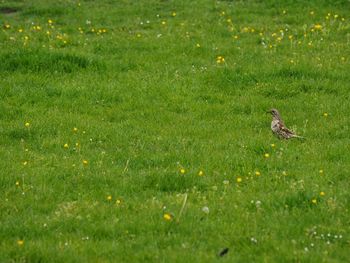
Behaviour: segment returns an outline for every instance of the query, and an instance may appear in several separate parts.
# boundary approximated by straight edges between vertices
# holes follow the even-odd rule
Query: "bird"
[[[295,133],[286,127],[282,119],[280,114],[277,109],[274,108],[269,110],[268,109],[267,113],[271,113],[272,115],[271,129],[272,131],[278,138],[283,139],[288,139],[295,138],[304,139],[304,137],[296,135]]]

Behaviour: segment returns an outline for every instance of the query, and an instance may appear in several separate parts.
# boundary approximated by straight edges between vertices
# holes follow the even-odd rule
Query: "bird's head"
[[[271,113],[273,117],[280,118],[280,114],[279,114],[278,110],[273,108],[273,109],[268,110],[267,113]]]

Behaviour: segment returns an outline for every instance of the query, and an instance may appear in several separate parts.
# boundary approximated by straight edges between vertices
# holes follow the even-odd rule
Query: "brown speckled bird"
[[[294,132],[290,130],[285,126],[283,121],[277,109],[272,109],[266,112],[271,113],[273,118],[271,124],[271,129],[272,131],[278,138],[283,139],[297,138],[304,139],[304,137],[299,136],[294,133]]]

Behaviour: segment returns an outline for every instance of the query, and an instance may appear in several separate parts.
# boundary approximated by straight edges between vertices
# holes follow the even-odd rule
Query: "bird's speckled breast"
[[[273,132],[277,132],[279,129],[279,120],[275,119],[273,120],[272,120],[271,124],[271,128]]]

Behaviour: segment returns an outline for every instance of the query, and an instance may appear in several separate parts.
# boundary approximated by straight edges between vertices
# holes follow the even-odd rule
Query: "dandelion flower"
[[[24,244],[24,240],[18,240],[17,243],[18,246],[23,246]]]
[[[225,58],[222,56],[218,56],[216,60],[217,63],[220,64],[224,63],[225,62]]]
[[[161,23],[162,25],[166,25],[166,21],[162,21]]]
[[[255,174],[256,176],[260,176],[262,174],[258,171],[256,171]]]
[[[181,174],[185,174],[185,172],[186,172],[184,168],[181,168],[180,171]]]
[[[315,30],[322,30],[322,25],[318,24],[315,24],[314,27]]]
[[[285,170],[284,172],[283,170],[282,175],[287,176],[287,172]]]
[[[265,158],[269,158],[270,157],[269,153],[265,153],[264,156]]]
[[[28,122],[26,122],[25,125],[25,127],[29,128],[30,127],[30,123]]]
[[[201,170],[198,172],[198,176],[203,176],[204,174],[205,173]]]
[[[320,196],[325,196],[325,192],[321,191],[320,194]]]
[[[236,180],[237,183],[241,183],[242,182],[242,178],[241,177],[237,177]]]
[[[176,12],[173,12],[172,15],[174,18],[176,16]]]
[[[167,213],[166,212],[163,216],[164,220],[169,221],[173,220],[172,219],[172,218],[171,214]]]
[[[74,127],[73,130],[73,132],[77,132],[78,130],[78,128]]]
[[[15,185],[18,186],[20,185],[20,182],[18,181],[16,181]]]
[[[328,117],[328,113],[326,112],[324,113],[323,114],[324,117]]]
[[[112,200],[112,196],[110,195],[108,195],[106,199],[109,201],[111,201]]]
[[[196,45],[197,48],[200,48],[201,46],[198,42]]]
[[[321,168],[319,171],[320,174],[323,174],[324,172]]]
[[[69,149],[69,147],[68,143],[65,143],[63,147],[67,149],[68,147]]]
[[[84,165],[88,165],[88,161],[86,160],[84,160],[82,161]]]
[[[314,204],[317,204],[317,199],[313,199],[310,201]]]
[[[119,199],[117,199],[116,202],[117,205],[119,205],[123,202]]]
[[[23,164],[25,166],[29,163],[26,161],[24,161]]]
[[[49,24],[52,24],[53,22],[50,18],[48,21]]]

